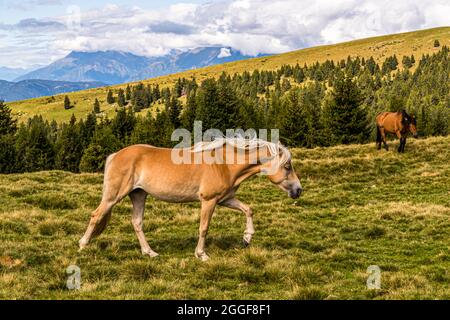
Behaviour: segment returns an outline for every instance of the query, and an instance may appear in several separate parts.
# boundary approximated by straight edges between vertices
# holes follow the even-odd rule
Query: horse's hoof
[[[246,247],[248,247],[250,244],[252,237],[252,235],[250,234],[245,234],[243,238],[243,245]]]
[[[82,238],[79,242],[79,247],[78,252],[81,252],[87,245],[87,244]]]
[[[156,252],[152,251],[146,252],[142,251],[142,252],[143,255],[147,255],[151,257],[152,258],[159,256],[160,255]]]
[[[205,253],[204,252],[199,254],[196,251],[195,253],[195,257],[199,259],[204,262],[209,260],[209,256]]]

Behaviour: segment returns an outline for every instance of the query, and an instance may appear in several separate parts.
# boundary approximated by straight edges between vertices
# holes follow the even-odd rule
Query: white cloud
[[[315,45],[340,42],[352,39],[440,26],[450,25],[450,3],[446,0],[383,0],[379,1],[363,0],[308,1],[302,0],[230,0],[203,4],[178,4],[157,10],[146,10],[136,7],[125,7],[114,5],[81,13],[80,25],[76,28],[60,28],[61,25],[73,20],[71,16],[64,16],[49,18],[45,22],[32,20],[14,25],[0,25],[0,29],[13,28],[16,36],[26,37],[26,30],[20,30],[21,24],[26,26],[32,24],[41,27],[46,33],[48,54],[30,59],[29,64],[37,62],[44,63],[47,56],[62,56],[73,50],[120,50],[148,56],[165,54],[172,50],[215,45],[234,48],[240,50],[245,54],[254,55],[261,53],[279,53]],[[20,51],[29,52],[29,48],[10,43],[15,51],[8,56],[21,55]],[[11,63],[2,59],[0,65]]]

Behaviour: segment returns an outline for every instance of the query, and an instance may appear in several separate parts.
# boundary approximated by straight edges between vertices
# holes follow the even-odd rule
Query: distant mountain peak
[[[18,77],[14,81],[19,81],[27,79],[41,79],[59,81],[81,82],[86,81],[97,81],[108,84],[116,84],[146,79],[222,63],[252,58],[243,54],[237,50],[233,50],[231,47],[219,46],[211,46],[209,47],[200,47],[185,51],[179,50],[171,50],[167,55],[155,57],[149,57],[139,56],[129,52],[112,50],[100,51],[72,51],[65,57],[54,62],[47,66]]]

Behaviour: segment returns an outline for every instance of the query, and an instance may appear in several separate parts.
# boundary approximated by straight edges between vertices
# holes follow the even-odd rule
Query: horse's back
[[[383,112],[378,115],[376,119],[376,123],[379,128],[383,128],[386,132],[390,133],[394,133],[398,131],[401,127],[402,112]]]
[[[390,112],[383,112],[379,114],[376,117],[376,121],[377,125],[381,126],[385,120],[389,115],[390,114],[392,113]]]
[[[140,188],[155,197],[159,199],[171,202],[180,202],[198,200],[197,194],[202,178],[202,171],[199,165],[189,164],[176,164],[172,159],[172,149],[155,147],[150,145],[142,145],[132,145],[121,150],[116,153],[112,162],[112,174],[121,176],[122,178],[131,180],[134,188]]]

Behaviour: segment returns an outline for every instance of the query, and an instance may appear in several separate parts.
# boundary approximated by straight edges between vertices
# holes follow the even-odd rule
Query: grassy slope
[[[258,58],[218,65],[167,76],[147,80],[143,83],[154,84],[158,83],[161,87],[172,86],[178,77],[184,77],[189,78],[194,77],[199,80],[209,77],[218,77],[224,70],[230,74],[258,69],[263,70],[271,70],[279,68],[282,64],[308,64],[328,59],[337,61],[352,56],[368,57],[372,56],[378,61],[383,61],[388,56],[395,54],[399,57],[414,54],[417,60],[425,53],[431,53],[441,49],[432,47],[434,40],[439,38],[440,44],[450,46],[450,27],[437,28],[406,33],[364,39],[332,45],[320,46],[268,57]],[[102,109],[110,116],[114,114],[115,105],[105,104],[107,88],[98,88],[68,94],[72,102],[76,102],[76,107],[68,111],[63,108],[64,95],[56,96],[56,102],[47,103],[48,98],[44,97],[16,102],[9,104],[18,115],[22,121],[36,114],[41,114],[49,120],[68,121],[73,112],[77,117],[83,117],[92,110],[93,103],[97,97],[102,105]],[[114,88],[125,87],[127,85],[119,85]]]
[[[241,213],[221,208],[215,214],[206,244],[212,260],[203,263],[194,258],[193,253],[196,244],[199,210],[199,204],[168,204],[150,199],[147,203],[144,229],[151,245],[161,256],[155,259],[142,256],[130,222],[131,205],[128,199],[114,209],[111,222],[103,235],[97,239],[83,253],[78,253],[77,241],[83,233],[90,214],[100,199],[102,179],[100,174],[72,174],[58,171],[0,176],[0,298],[189,298],[239,298],[294,299],[377,298],[386,299],[409,298],[433,298],[450,299],[450,259],[449,255],[450,235],[450,137],[408,141],[405,154],[375,150],[374,145],[355,145],[313,150],[294,149],[295,165],[306,191],[300,200],[291,200],[261,176],[245,183],[237,195],[254,208],[256,233],[251,248],[242,248],[241,241],[245,219]],[[82,287],[80,291],[67,291],[65,269],[71,263],[81,267]],[[376,264],[382,269],[381,291],[366,290],[366,267]]]

